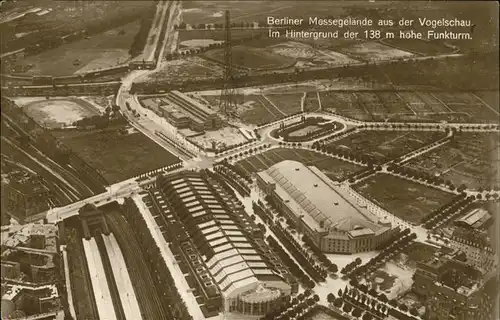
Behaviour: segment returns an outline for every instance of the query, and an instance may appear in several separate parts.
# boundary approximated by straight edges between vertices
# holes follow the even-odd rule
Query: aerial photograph
[[[1,166],[1,319],[36,320],[500,320],[500,194],[499,5],[496,1],[266,0],[4,0],[0,2]]]

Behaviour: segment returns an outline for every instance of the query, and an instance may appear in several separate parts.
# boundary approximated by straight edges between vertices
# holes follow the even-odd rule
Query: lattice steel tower
[[[236,115],[236,111],[237,107],[234,84],[232,65],[232,51],[231,34],[230,15],[228,10],[226,10],[225,15],[225,33],[224,56],[224,86],[221,92],[219,103],[219,112],[224,114],[228,116],[232,116]]]

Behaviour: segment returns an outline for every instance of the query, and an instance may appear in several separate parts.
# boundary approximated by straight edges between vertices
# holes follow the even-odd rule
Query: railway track
[[[122,251],[139,304],[143,319],[159,320],[172,319],[163,307],[155,289],[155,283],[147,270],[147,266],[143,255],[139,245],[131,228],[124,218],[117,212],[112,212],[106,215],[106,219],[112,232],[116,237]]]

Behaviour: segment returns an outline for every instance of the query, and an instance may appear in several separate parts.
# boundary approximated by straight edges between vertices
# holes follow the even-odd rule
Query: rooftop
[[[262,255],[256,250],[256,246],[246,233],[237,217],[237,212],[232,211],[224,201],[224,195],[216,192],[216,188],[210,187],[210,183],[205,177],[198,173],[181,173],[164,177],[160,185],[169,201],[174,206],[178,216],[183,222],[193,242],[203,257],[205,263],[223,295],[227,297],[237,295],[247,288],[267,281],[266,276],[271,277],[272,281],[283,281],[276,271],[267,263]]]
[[[318,169],[314,167],[308,167],[301,163],[296,161],[285,160],[274,165],[268,169],[258,173],[263,180],[276,185],[276,193],[282,198],[284,202],[296,215],[301,216],[311,229],[319,231],[341,231],[348,232],[351,237],[361,236],[375,233],[383,227],[377,224],[378,219],[367,210],[356,205],[355,201],[350,196],[347,191],[335,186],[331,180]]]
[[[476,208],[467,213],[464,217],[460,218],[457,222],[461,222],[469,226],[474,228],[478,228],[480,227],[487,221],[491,218],[491,216],[487,210],[480,208]]]

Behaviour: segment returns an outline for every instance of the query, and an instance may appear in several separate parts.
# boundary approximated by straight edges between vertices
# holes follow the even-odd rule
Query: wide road
[[[164,24],[167,11],[170,1],[158,1],[155,16],[152,23],[151,28],[148,34],[144,49],[141,55],[138,56],[133,60],[138,61],[154,61],[154,55],[156,51],[158,44],[160,40],[160,35]]]

